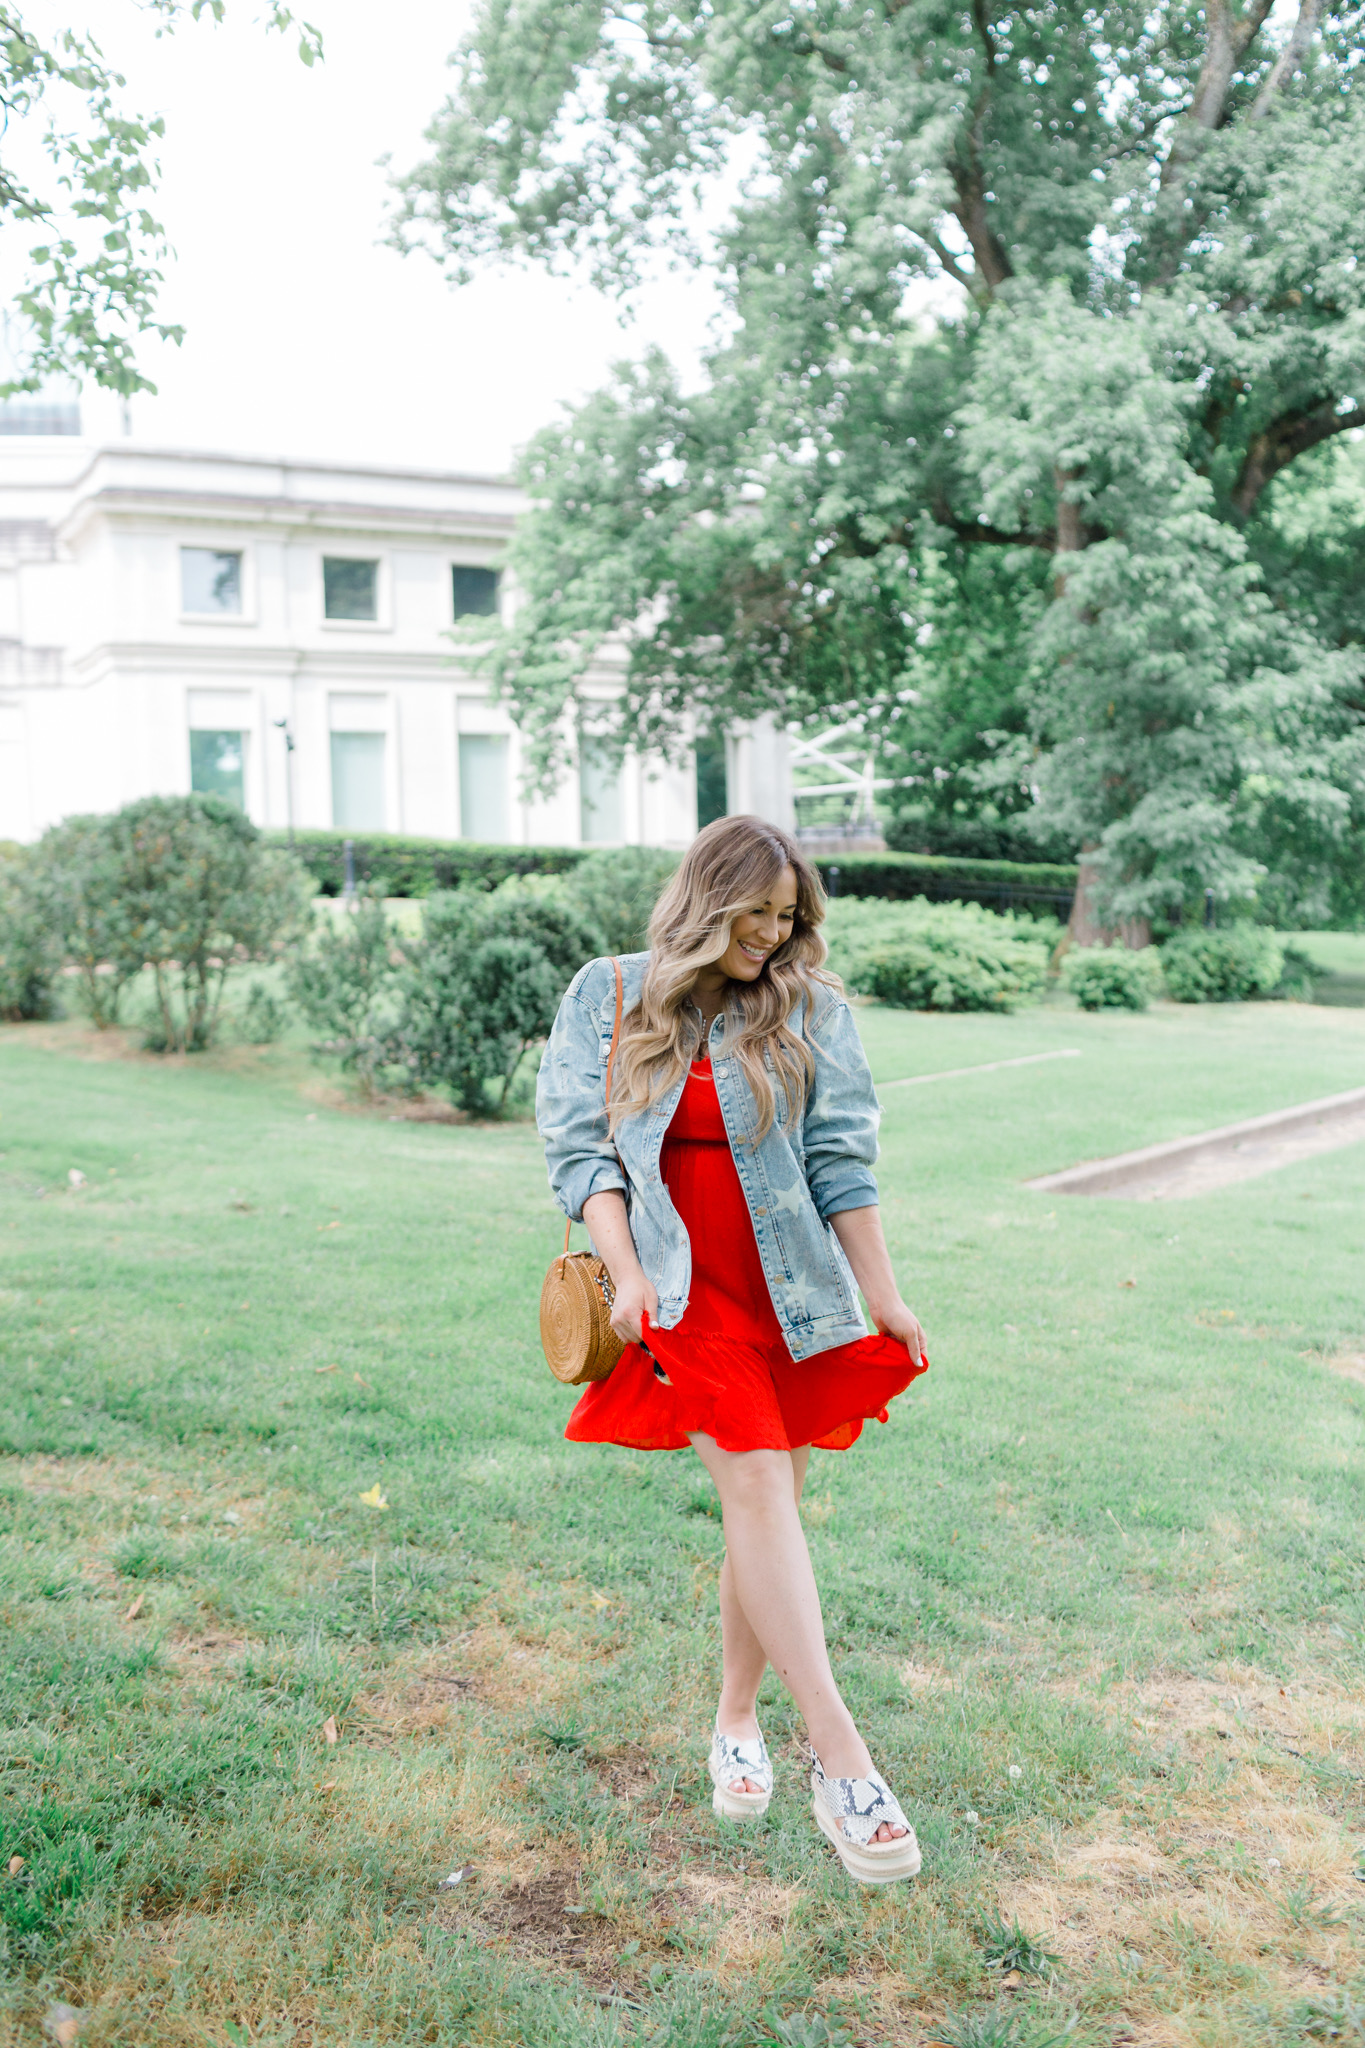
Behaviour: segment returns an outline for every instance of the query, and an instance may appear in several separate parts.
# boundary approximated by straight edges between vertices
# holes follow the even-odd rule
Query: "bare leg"
[[[716,1484],[722,1503],[731,1591],[753,1637],[795,1699],[825,1771],[833,1777],[863,1776],[871,1767],[870,1756],[839,1693],[829,1663],[818,1594],[796,1503],[796,1477],[792,1453],[777,1451],[723,1452],[711,1437],[698,1433],[690,1439]],[[900,1830],[884,1823],[876,1839],[892,1839]],[[750,1707],[762,1672],[760,1667],[749,1698]],[[743,1675],[753,1676],[752,1656]]]
[[[727,1551],[720,1574],[719,1595],[723,1657],[722,1687],[717,1712],[717,1725],[722,1733],[738,1741],[754,1738],[759,1733],[756,1715],[757,1694],[768,1663],[767,1655],[748,1621],[735,1588],[733,1568]],[[809,1460],[809,1446],[801,1446],[790,1453],[794,1500],[798,1506]],[[731,1789],[742,1792],[762,1789],[746,1778],[733,1781]]]

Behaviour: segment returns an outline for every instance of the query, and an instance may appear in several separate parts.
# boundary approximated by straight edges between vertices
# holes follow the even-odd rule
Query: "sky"
[[[423,155],[422,132],[449,90],[446,61],[469,21],[468,0],[303,0],[297,10],[323,31],[325,61],[306,69],[291,38],[264,31],[255,0],[228,0],[225,24],[187,22],[160,41],[134,0],[79,0],[59,17],[87,24],[127,78],[129,104],[166,118],[156,209],[175,250],[161,296],[161,316],[188,329],[180,349],[149,338],[139,359],[160,392],[132,401],[132,435],[145,444],[501,474],[534,431],[604,381],[612,362],[660,342],[690,382],[720,303],[713,278],[663,271],[634,297],[624,329],[616,301],[533,270],[498,268],[455,290],[428,257],[404,257],[381,245],[389,193],[382,155],[403,170]],[[87,429],[102,436],[119,432],[118,403],[96,396],[86,401]]]

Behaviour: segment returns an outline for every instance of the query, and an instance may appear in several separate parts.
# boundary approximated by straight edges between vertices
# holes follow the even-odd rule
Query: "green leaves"
[[[475,655],[528,734],[534,777],[553,784],[583,723],[604,714],[584,682],[595,661],[621,660],[626,684],[608,737],[665,749],[763,712],[854,725],[920,812],[1026,819],[1049,850],[1093,849],[1110,913],[1169,917],[1191,898],[1249,899],[1264,882],[1280,916],[1296,920],[1357,896],[1334,878],[1365,868],[1365,707],[1357,600],[1365,509],[1341,531],[1321,510],[1307,582],[1277,517],[1278,479],[1365,420],[1365,134],[1354,55],[1359,9],[1331,8],[1315,36],[1289,47],[1289,24],[1192,4],[945,13],[929,0],[880,11],[847,4],[547,10],[543,0],[496,0],[477,18],[426,164],[408,181],[400,244],[429,246],[458,274],[493,254],[587,263],[625,287],[652,251],[678,242],[683,190],[748,139],[757,167],[715,241],[732,318],[699,390],[684,392],[660,356],[626,367],[529,451],[523,473],[534,505],[515,538],[511,567],[524,598],[514,623]]]
[[[49,379],[91,380],[124,396],[155,388],[138,368],[135,354],[138,337],[149,332],[179,343],[185,330],[156,316],[166,245],[163,228],[141,200],[160,175],[152,150],[165,133],[163,120],[128,114],[120,103],[126,80],[108,64],[95,40],[66,29],[43,41],[11,6],[0,7],[0,101],[49,162],[51,185],[42,193],[0,164],[0,220],[43,223],[51,238],[29,248],[28,271],[14,298],[22,320],[15,372],[0,385],[0,396],[36,391]],[[298,29],[300,59],[310,66],[321,53],[321,34],[277,0],[270,0],[266,19],[274,30]],[[168,28],[181,18],[224,17],[220,0],[151,0]]]

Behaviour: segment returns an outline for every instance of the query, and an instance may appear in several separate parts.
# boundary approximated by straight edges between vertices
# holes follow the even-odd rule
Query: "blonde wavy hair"
[[[737,1060],[750,1086],[758,1112],[757,1137],[771,1129],[779,1114],[774,1080],[781,1089],[783,1122],[799,1113],[814,1075],[814,1056],[803,1031],[794,1031],[787,1020],[804,997],[807,1017],[818,988],[840,989],[838,978],[823,969],[828,950],[820,929],[826,910],[821,881],[790,835],[753,815],[719,819],[699,833],[655,908],[649,926],[650,955],[638,1002],[623,1021],[613,1079],[611,1125],[648,1110],[680,1079],[704,1043],[703,1021],[688,1001],[698,971],[717,962],[728,948],[735,918],[767,900],[784,866],[796,876],[796,909],[791,936],[770,955],[754,982],[731,981],[727,994],[723,1056]]]

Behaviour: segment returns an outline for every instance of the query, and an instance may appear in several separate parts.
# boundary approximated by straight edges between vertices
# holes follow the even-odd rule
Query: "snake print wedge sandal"
[[[817,1756],[813,1754],[812,1795],[814,1818],[851,1875],[862,1883],[883,1884],[915,1876],[922,1865],[917,1839],[892,1791],[875,1769],[862,1778],[827,1778]],[[884,1841],[873,1840],[880,1826],[887,1824],[904,1826],[906,1834]]]
[[[766,1813],[773,1789],[773,1772],[767,1749],[761,1733],[755,1738],[736,1742],[715,1728],[707,1764],[713,1784],[713,1809],[717,1815],[737,1821],[761,1818]],[[763,1789],[757,1792],[742,1792],[731,1789],[734,1781],[744,1779],[759,1783]]]

